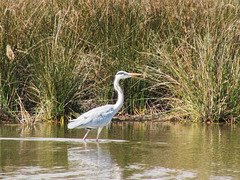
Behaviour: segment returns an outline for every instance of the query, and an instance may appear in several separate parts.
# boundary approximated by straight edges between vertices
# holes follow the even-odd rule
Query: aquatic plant
[[[52,1],[47,0],[39,2],[23,1],[18,2],[8,1],[1,2],[1,29],[0,33],[1,39],[1,69],[3,69],[1,77],[1,110],[6,109],[6,113],[11,113],[19,121],[24,122],[23,117],[22,110],[29,112],[32,121],[42,119],[65,119],[73,113],[74,109],[81,113],[81,108],[92,108],[90,107],[84,107],[83,100],[95,98],[97,100],[93,103],[103,104],[107,101],[112,102],[115,97],[112,91],[112,79],[116,71],[121,70],[135,70],[137,62],[135,57],[137,53],[133,53],[138,49],[142,49],[141,43],[137,46],[132,46],[133,43],[141,40],[142,36],[137,36],[136,41],[132,35],[137,33],[139,24],[136,20],[142,21],[133,10],[134,6],[126,1],[121,2],[107,1],[98,2],[70,1],[66,2],[62,1]],[[135,90],[130,89],[128,93],[130,96],[129,101],[135,101],[131,96]],[[128,18],[120,15],[125,13],[126,16],[135,16]],[[15,54],[15,61],[11,60],[11,56]],[[133,110],[133,104],[137,107],[137,103],[130,103]],[[11,61],[6,61],[9,56]],[[13,47],[10,52],[9,46]]]
[[[239,95],[239,72],[238,68],[239,60],[239,2],[227,0],[221,1],[191,1],[187,0],[179,1],[175,0],[151,1],[118,1],[114,0],[98,1],[54,1],[46,0],[34,2],[28,0],[24,1],[0,1],[0,54],[1,81],[0,85],[1,115],[7,118],[12,117],[22,122],[49,119],[64,120],[75,114],[106,103],[114,103],[116,96],[112,88],[112,82],[115,73],[120,70],[137,72],[141,71],[146,73],[146,79],[126,81],[122,85],[125,96],[124,108],[118,115],[153,115],[157,118],[173,117],[198,119],[216,121],[234,119],[239,119],[239,105],[237,104]]]
[[[156,35],[153,45],[154,52],[152,57],[156,62],[157,67],[150,68],[150,71],[156,82],[155,89],[158,85],[159,88],[166,87],[171,94],[168,98],[172,107],[170,112],[182,118],[188,117],[192,120],[215,121],[234,121],[239,119],[240,106],[238,105],[240,94],[240,86],[239,82],[240,74],[239,66],[240,62],[240,44],[239,4],[234,2],[212,1],[207,2],[203,1],[202,4],[192,2],[188,2],[185,6],[178,4],[169,14],[169,34],[167,39],[162,39],[160,35]],[[190,12],[186,9],[192,9]],[[184,13],[188,11],[189,15]]]

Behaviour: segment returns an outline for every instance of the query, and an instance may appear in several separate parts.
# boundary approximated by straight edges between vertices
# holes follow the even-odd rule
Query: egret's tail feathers
[[[72,120],[68,125],[68,129],[72,129],[78,127],[79,126],[79,122],[74,121]]]

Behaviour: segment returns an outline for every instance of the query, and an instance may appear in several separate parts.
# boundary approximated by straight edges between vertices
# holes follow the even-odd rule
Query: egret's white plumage
[[[96,140],[98,141],[98,138],[101,131],[104,126],[108,125],[115,114],[119,111],[123,104],[124,99],[123,92],[120,86],[119,85],[119,80],[122,79],[129,78],[135,76],[141,75],[142,74],[132,73],[128,73],[124,71],[120,71],[115,75],[114,86],[115,89],[118,93],[118,99],[116,103],[117,104],[111,104],[98,107],[91,110],[83,114],[76,119],[72,120],[71,121],[68,125],[69,130],[70,129],[77,128],[84,128],[88,129],[88,130],[83,139],[85,141],[86,138],[90,130],[98,128],[98,132]]]
[[[80,128],[82,127],[92,129],[107,125],[111,120],[114,114],[114,110],[112,106],[113,105],[106,105],[104,106],[98,107],[91,110],[83,114],[79,117],[78,118],[71,121],[72,122],[68,124],[68,128],[70,129],[78,127]]]

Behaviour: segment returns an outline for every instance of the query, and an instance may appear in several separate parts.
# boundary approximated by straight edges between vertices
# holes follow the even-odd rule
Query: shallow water
[[[96,135],[96,131],[90,131],[86,144],[81,139],[87,131],[83,129],[78,129],[68,130],[64,127],[49,123],[37,124],[36,126],[30,127],[19,125],[0,125],[0,168],[0,179],[73,179],[240,179],[240,125],[220,125],[216,124],[212,125],[151,122],[113,122],[110,129],[104,128],[100,136],[99,144],[95,142]]]

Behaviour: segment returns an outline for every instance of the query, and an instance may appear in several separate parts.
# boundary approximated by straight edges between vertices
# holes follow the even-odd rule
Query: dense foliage
[[[239,53],[240,31],[240,7],[238,1],[223,0],[209,1],[205,0],[197,1],[186,0],[182,1],[173,0],[121,1],[114,0],[94,1],[65,1],[61,0],[25,1],[0,1],[0,109],[1,119],[6,118],[17,119],[21,122],[30,122],[38,120],[66,119],[78,112],[79,113],[95,106],[115,102],[116,96],[113,90],[112,82],[115,73],[120,70],[139,72],[144,73],[144,79],[132,79],[121,84],[124,90],[126,100],[121,114],[154,115],[158,118],[174,118],[209,121],[224,121],[239,120],[240,107],[239,102],[240,89],[239,80],[240,73],[239,69],[240,59]]]

